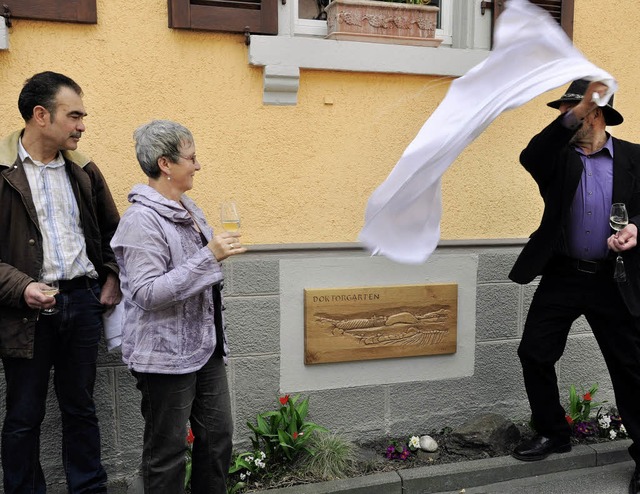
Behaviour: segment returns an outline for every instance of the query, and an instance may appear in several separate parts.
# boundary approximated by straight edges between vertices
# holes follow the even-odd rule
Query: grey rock
[[[481,453],[493,455],[504,455],[509,454],[515,445],[520,441],[521,435],[517,425],[497,414],[485,414],[474,418],[453,430],[447,439],[447,448],[450,453],[466,456],[478,457]]]

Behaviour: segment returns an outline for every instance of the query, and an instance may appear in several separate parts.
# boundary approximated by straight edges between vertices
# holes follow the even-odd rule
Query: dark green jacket
[[[18,155],[18,140],[22,131],[18,131],[0,141],[0,357],[32,357],[36,319],[39,311],[31,309],[24,302],[23,293],[27,285],[37,279],[43,263],[42,237],[28,181]],[[86,243],[87,254],[103,281],[109,271],[119,273],[113,252],[109,244],[118,224],[119,214],[103,176],[95,164],[77,152],[63,152],[67,171],[78,205]]]

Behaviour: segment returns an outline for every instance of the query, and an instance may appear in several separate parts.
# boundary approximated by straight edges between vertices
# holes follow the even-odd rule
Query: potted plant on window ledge
[[[332,0],[325,9],[327,16],[328,39],[412,45],[438,47],[443,40],[435,38],[438,8],[429,4],[431,0]]]

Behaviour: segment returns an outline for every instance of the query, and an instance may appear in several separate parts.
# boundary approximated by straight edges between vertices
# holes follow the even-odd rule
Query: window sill
[[[460,76],[488,57],[490,51],[482,49],[458,49],[443,47],[436,48],[343,41],[306,37],[252,35],[249,47],[249,65],[264,66],[264,104],[289,105],[296,104],[300,69],[412,74],[425,75]]]

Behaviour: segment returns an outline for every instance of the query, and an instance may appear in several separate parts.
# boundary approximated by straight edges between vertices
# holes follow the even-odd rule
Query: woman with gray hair
[[[142,475],[145,493],[184,493],[187,424],[189,420],[194,436],[191,493],[224,493],[232,450],[232,418],[225,366],[228,354],[222,311],[222,274],[220,262],[229,257],[245,252],[236,233],[214,234],[203,213],[184,193],[192,188],[194,175],[201,167],[196,157],[194,140],[190,130],[172,121],[155,120],[137,129],[134,134],[137,158],[144,173],[149,177],[147,185],[135,185],[127,198],[132,204],[123,216],[111,243],[119,266],[124,308],[122,347],[123,359],[137,380],[137,386],[142,395],[141,409],[145,424],[142,460]]]

